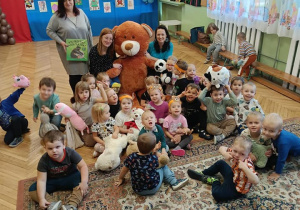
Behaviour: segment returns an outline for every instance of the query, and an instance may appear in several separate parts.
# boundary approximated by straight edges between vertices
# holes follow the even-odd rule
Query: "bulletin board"
[[[93,36],[98,36],[103,28],[107,27],[112,29],[114,26],[119,25],[125,21],[134,21],[138,23],[147,23],[154,31],[158,25],[158,1],[156,0],[152,3],[148,3],[151,1],[139,0],[75,0],[78,8],[81,8],[87,16],[91,24]],[[25,0],[25,6],[30,29],[31,35],[33,41],[42,41],[51,39],[46,33],[46,28],[50,19],[53,14],[51,9],[55,9],[55,0]]]

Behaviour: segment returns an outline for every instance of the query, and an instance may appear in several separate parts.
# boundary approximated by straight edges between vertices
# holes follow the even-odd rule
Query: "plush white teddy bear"
[[[127,136],[125,135],[118,134],[118,138],[117,139],[113,139],[111,134],[103,139],[105,143],[105,149],[103,153],[99,156],[95,164],[95,168],[98,170],[105,171],[110,171],[116,168],[120,165],[120,155],[122,151],[127,145]]]
[[[209,67],[204,75],[211,83],[211,85],[215,85],[218,89],[220,86],[221,85],[227,85],[229,84],[230,74],[229,70],[225,67],[219,66],[217,65],[213,65]]]
[[[128,142],[129,140],[136,141],[137,141],[138,135],[140,131],[143,127],[141,117],[144,112],[142,109],[138,108],[133,108],[131,113],[131,117],[135,120],[127,122],[124,123],[124,125],[128,127],[126,128],[133,130],[133,133],[128,133],[127,136]]]

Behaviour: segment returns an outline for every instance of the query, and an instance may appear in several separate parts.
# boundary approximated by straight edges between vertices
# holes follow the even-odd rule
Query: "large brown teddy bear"
[[[139,24],[135,22],[131,21],[127,21],[119,25],[114,27],[113,31],[115,32],[114,41],[115,49],[116,53],[121,56],[114,62],[122,65],[122,69],[113,68],[107,71],[107,73],[111,78],[115,77],[119,75],[119,78],[121,83],[120,94],[125,94],[125,93],[130,95],[135,94],[141,95],[145,90],[145,85],[144,80],[147,75],[147,67],[154,68],[155,61],[150,59],[145,56],[145,54],[148,48],[149,39],[152,35],[153,31],[148,25],[144,24]],[[134,105],[139,105],[139,104],[135,96]]]

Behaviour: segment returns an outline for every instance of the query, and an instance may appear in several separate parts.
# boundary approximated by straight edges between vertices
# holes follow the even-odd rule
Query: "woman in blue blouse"
[[[159,59],[163,59],[167,60],[169,56],[171,56],[173,53],[173,45],[171,41],[169,33],[167,29],[164,25],[159,25],[155,31],[155,40],[149,44],[149,46],[146,55],[147,57],[152,59],[155,60]]]

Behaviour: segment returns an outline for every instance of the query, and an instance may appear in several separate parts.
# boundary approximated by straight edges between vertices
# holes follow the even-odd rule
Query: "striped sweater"
[[[220,31],[217,31],[213,36],[213,43],[216,44],[221,44],[223,46],[227,45],[226,44],[225,38],[224,37]]]
[[[239,59],[243,59],[250,56],[251,55],[256,55],[256,52],[252,44],[246,41],[244,41],[240,43],[239,48],[239,55],[238,59],[241,60]]]

